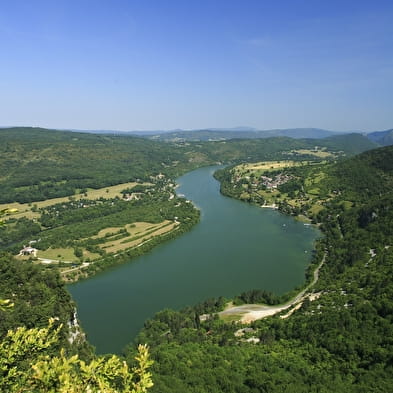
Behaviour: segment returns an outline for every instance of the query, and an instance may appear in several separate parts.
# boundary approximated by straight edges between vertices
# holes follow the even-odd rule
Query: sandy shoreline
[[[314,284],[318,281],[319,275],[319,271],[326,259],[326,254],[325,252],[321,262],[315,270],[313,280],[307,287],[288,302],[282,305],[273,306],[256,304],[246,304],[238,306],[230,306],[217,314],[221,317],[223,317],[232,315],[241,317],[238,321],[244,324],[250,323],[256,320],[262,319],[279,313],[294,306],[296,306],[286,314],[283,318],[289,317],[296,309],[300,308],[304,300],[307,298],[312,301],[318,298],[321,294],[310,293],[309,291]]]

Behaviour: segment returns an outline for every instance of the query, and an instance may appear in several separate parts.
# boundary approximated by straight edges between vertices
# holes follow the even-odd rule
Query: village
[[[275,190],[295,177],[286,173],[279,173],[272,176],[266,176],[266,174],[258,176],[253,175],[249,176],[247,175],[243,177],[240,175],[235,175],[231,181],[232,184],[242,184],[243,188],[247,189],[258,190]]]
[[[268,190],[273,189],[277,189],[280,185],[284,184],[293,178],[293,176],[283,173],[279,173],[279,174],[273,177],[264,176],[260,176],[260,182],[256,181],[254,181],[252,185],[255,186],[261,185],[265,187]]]

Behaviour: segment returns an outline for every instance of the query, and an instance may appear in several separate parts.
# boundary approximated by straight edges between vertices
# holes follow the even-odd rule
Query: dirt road
[[[323,257],[321,262],[315,270],[313,280],[306,288],[285,304],[272,306],[266,305],[252,304],[248,304],[237,306],[231,306],[223,311],[218,313],[219,316],[228,316],[232,315],[241,317],[239,322],[245,323],[249,323],[253,321],[277,314],[278,313],[298,304],[302,302],[308,295],[309,290],[313,287],[318,280],[319,276],[319,272],[325,261],[326,257],[326,252]]]

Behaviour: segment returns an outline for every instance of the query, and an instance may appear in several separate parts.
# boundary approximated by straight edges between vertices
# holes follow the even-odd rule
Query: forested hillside
[[[0,336],[4,336],[8,330],[20,326],[25,326],[29,328],[46,326],[50,317],[57,317],[66,327],[62,332],[59,345],[69,348],[70,344],[67,338],[70,333],[68,322],[74,319],[75,307],[71,302],[71,298],[60,279],[59,275],[54,271],[44,271],[31,263],[16,261],[9,255],[2,253],[0,256],[0,299],[8,299],[15,304],[11,312],[0,312]]]
[[[379,131],[366,134],[368,138],[373,141],[383,146],[393,145],[393,129],[391,129],[384,131]]]
[[[138,180],[149,180],[150,175],[157,175],[164,170],[169,174],[177,174],[176,166],[179,161],[184,162],[181,171],[194,166],[184,159],[184,152],[176,147],[154,143],[137,137],[111,137],[103,135],[86,134],[27,128],[0,129],[0,167],[2,192],[0,203],[17,201],[22,203],[72,195],[78,190],[89,188],[98,188]]]
[[[317,218],[324,236],[315,247],[314,266],[326,255],[316,286],[312,288],[312,296],[303,301],[300,308],[284,318],[279,315],[253,322],[247,331],[239,331],[242,326],[225,322],[215,317],[202,322],[198,315],[222,308],[222,300],[179,312],[168,310],[160,313],[146,324],[138,339],[150,344],[155,363],[154,370],[156,392],[324,392],[389,392],[393,383],[393,230],[393,199],[391,183],[393,179],[393,148],[389,147],[368,152],[342,163],[314,168],[297,168],[297,176],[304,182],[310,175],[323,172],[318,181],[319,188],[329,194],[318,213]]]
[[[169,143],[161,143],[137,137],[100,135],[33,128],[9,128],[0,130],[0,185],[2,189],[0,203],[18,202],[25,203],[72,195],[87,188],[100,188],[138,180],[149,181],[150,177],[163,173],[170,177],[175,177],[197,167],[218,162],[231,162],[282,159],[288,151],[298,149],[312,149],[317,145],[335,153],[336,156],[351,155],[373,148],[375,144],[359,134],[353,134],[320,139],[293,139],[285,137],[256,140],[236,140],[217,142]]]

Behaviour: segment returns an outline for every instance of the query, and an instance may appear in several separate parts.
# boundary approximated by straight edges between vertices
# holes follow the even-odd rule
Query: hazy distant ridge
[[[225,129],[211,129],[193,130],[189,131],[179,130],[150,135],[148,137],[153,139],[169,141],[177,140],[198,141],[220,140],[235,139],[259,139],[280,136],[284,136],[298,139],[303,138],[313,138],[318,139],[343,133],[314,128],[277,129],[267,130],[260,130],[244,127],[239,128]]]
[[[393,129],[389,129],[391,130],[372,132],[373,133],[368,133],[367,136],[370,140],[379,144],[380,145],[384,146],[393,145]]]
[[[330,137],[347,135],[355,133],[366,137],[371,141],[380,146],[384,146],[393,145],[393,129],[382,131],[367,132],[357,131],[334,131],[316,128],[298,128],[280,129],[260,130],[250,127],[235,127],[233,128],[213,128],[189,130],[178,129],[174,130],[127,131],[111,130],[97,130],[59,129],[53,131],[68,131],[95,134],[99,134],[125,136],[137,136],[158,141],[173,142],[190,141],[219,141],[235,139],[261,139],[275,137],[287,137],[297,139],[322,139]],[[23,128],[40,129],[39,127],[21,127]],[[0,127],[1,128],[14,128],[12,127]]]

